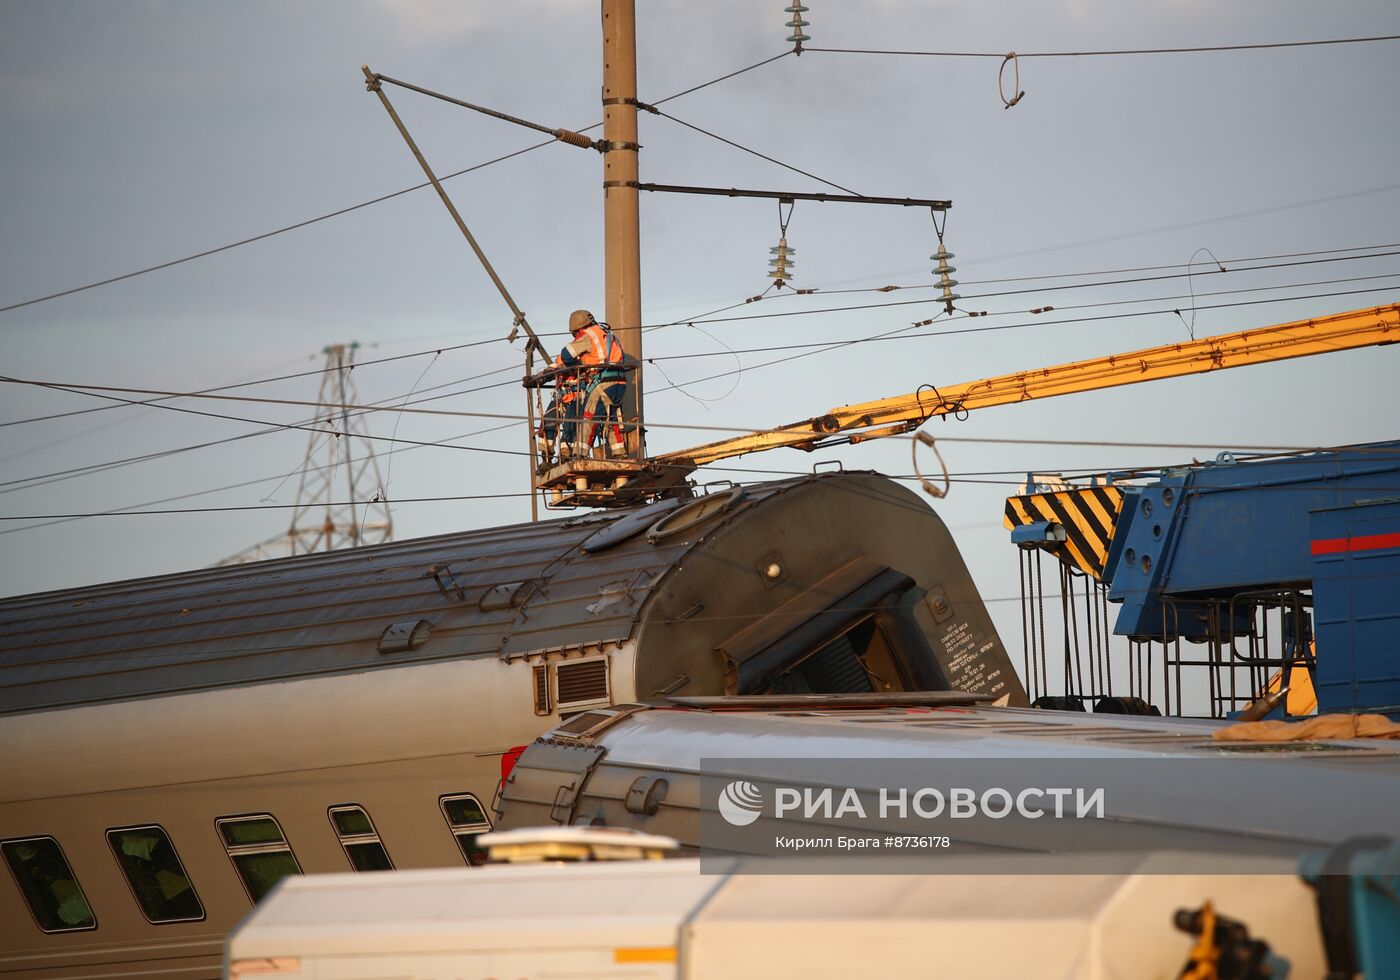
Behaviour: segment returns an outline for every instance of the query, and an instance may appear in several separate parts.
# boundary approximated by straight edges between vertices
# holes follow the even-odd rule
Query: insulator
[[[793,42],[802,41],[807,41],[811,40],[810,36],[795,31],[793,35],[790,36],[786,39]]]
[[[953,301],[961,298],[959,294],[953,292],[951,287],[958,286],[958,281],[951,278],[951,273],[956,271],[956,267],[951,265],[948,260],[952,258],[954,253],[948,251],[941,241],[936,252],[929,257],[936,263],[932,271],[937,281],[936,287],[941,290],[940,298],[950,315],[953,310]]]
[[[788,22],[785,26],[793,28],[802,28],[810,25],[810,22],[794,16],[794,19]]]
[[[787,12],[796,14],[808,12],[810,8],[799,3],[795,3],[783,9]]]
[[[795,267],[792,257],[796,255],[796,250],[789,247],[785,237],[780,237],[778,245],[770,249],[770,253],[773,257],[769,261],[770,270],[767,275],[775,280],[786,281],[792,277],[792,271]]]

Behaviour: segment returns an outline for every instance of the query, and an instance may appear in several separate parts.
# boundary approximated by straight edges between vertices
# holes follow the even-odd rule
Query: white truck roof
[[[287,878],[230,936],[225,946],[231,976],[279,976],[337,980],[380,978],[629,976],[710,978],[898,976],[946,972],[949,976],[1098,978],[1108,976],[1175,976],[1193,941],[1172,926],[1173,912],[1211,900],[1219,913],[1242,922],[1292,962],[1296,976],[1319,975],[1324,966],[1311,894],[1288,862],[1259,858],[1258,875],[1211,875],[1209,856],[1161,854],[1128,862],[1122,875],[1072,875],[1073,856],[1006,856],[1007,874],[885,875],[768,875],[736,862],[721,874],[703,874],[699,859],[530,865]]]

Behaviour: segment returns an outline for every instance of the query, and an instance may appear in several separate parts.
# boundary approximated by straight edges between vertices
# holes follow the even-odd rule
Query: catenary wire
[[[1142,316],[1175,315],[1175,310],[1152,310],[1036,322],[994,325],[921,333],[918,337],[938,337],[1111,320]],[[808,356],[857,344],[883,341],[919,328],[912,325],[870,336],[835,342],[810,350],[745,367],[747,372]],[[1348,290],[1291,297],[1282,297],[1197,306],[1197,310],[1218,309],[1303,301],[1313,299],[1387,291],[1394,287],[1377,287],[1369,289]],[[694,384],[729,376],[736,372],[727,371],[696,379],[687,380],[684,384]],[[648,395],[656,395],[670,388],[650,389]],[[792,348],[809,345],[788,345]]]
[[[959,280],[962,286],[998,285],[1006,283],[1029,282],[1158,271],[1183,268],[1187,263],[1175,263],[1078,272],[1006,277],[974,280]],[[795,298],[800,295],[832,295],[931,289],[940,288],[935,281],[845,288],[811,287],[802,291],[779,292],[768,298]],[[1218,261],[1219,266],[1232,265],[1243,262],[1261,262],[1274,259],[1293,258],[1385,249],[1400,249],[1400,242],[1343,248],[1274,254],[1262,256],[1226,258]],[[682,324],[723,311],[716,310],[663,324],[649,325],[649,328]],[[754,296],[730,305],[724,309],[730,309],[758,302],[760,297]],[[1226,272],[1244,272],[1268,267],[1264,266],[1245,266],[1238,268],[1225,268]],[[1353,258],[1362,259],[1373,257],[1362,255]]]
[[[1063,58],[1220,52],[1342,45],[1400,40],[1400,35],[1377,35],[1346,38],[1199,46],[1072,51],[1016,52],[1016,58]],[[1008,52],[938,51],[926,51],[804,46],[803,51],[831,53],[961,58],[1007,58]]]
[[[197,508],[170,508],[150,510],[114,510],[30,515],[0,515],[0,521],[52,521],[86,519],[101,517],[169,516],[179,514],[194,514],[288,510],[304,507],[302,503],[282,504],[229,505]],[[394,505],[528,497],[534,491],[520,491],[482,494],[447,495],[427,497],[403,498],[393,501]],[[950,477],[951,482],[964,485],[1010,486],[1019,488],[1024,480]],[[1316,493],[1316,487],[1279,485],[1254,488],[1270,492]],[[1390,486],[1367,486],[1366,492],[1391,493],[1400,492],[1400,485]],[[899,476],[888,478],[903,482],[918,483],[918,477]],[[328,503],[328,507],[348,507],[361,501]],[[799,476],[810,476],[808,472]]]
[[[223,440],[217,440],[177,449],[158,452],[102,464],[95,464],[70,470],[36,476],[9,482],[27,484],[19,489],[27,489],[41,484],[37,482],[50,478],[61,478],[70,475],[80,475],[101,470],[109,467],[141,462],[166,456],[259,435],[280,431],[280,427],[273,426],[256,433],[249,433]],[[792,349],[815,346],[820,349],[806,351],[806,354],[819,353],[825,350],[837,349],[853,344],[885,339],[908,332],[912,327],[906,327],[873,336],[828,344],[810,345],[785,345],[782,349]],[[1064,320],[1042,321],[1035,323],[1002,325],[949,331],[939,331],[938,335],[991,330],[999,330],[1080,322],[1086,320],[1111,319],[1116,317],[1096,317]],[[670,390],[674,388],[696,384],[733,374],[738,372],[728,372],[715,375],[674,383],[670,386],[657,389],[658,392]],[[787,358],[781,358],[751,367],[755,369],[794,359],[806,355],[800,354]],[[1292,297],[1270,300],[1260,302],[1281,302],[1314,297]],[[1138,313],[1125,315],[1152,315],[1167,311],[1139,311]],[[1201,308],[1208,309],[1223,305],[1228,306],[1242,304],[1218,304]],[[454,392],[444,396],[433,396],[436,398],[447,397],[465,392]],[[504,368],[492,373],[499,373],[513,368]],[[674,355],[679,358],[692,355]],[[486,413],[460,413],[482,415]],[[435,400],[428,398],[424,398],[419,401]],[[507,416],[485,416],[489,417],[509,417]],[[658,422],[655,427],[663,427]],[[480,388],[467,390],[483,390]],[[483,387],[497,387],[497,385]]]
[[[487,339],[356,362],[342,367],[331,366],[268,378],[233,383],[202,389],[198,393],[212,393],[315,376],[335,371],[348,370],[429,355],[436,355],[504,341],[506,337],[496,337]],[[138,402],[133,405],[110,405],[9,421],[0,423],[0,428],[69,417],[125,407],[139,407],[181,396],[175,395]]]
[[[1321,259],[1315,261],[1338,261],[1361,260],[1397,254],[1396,252],[1373,252],[1374,250],[1400,247],[1400,242],[1375,245],[1261,256],[1226,258],[1222,263],[1256,262],[1271,259],[1321,255],[1329,256],[1344,252],[1373,251],[1372,255],[1352,255],[1334,259]],[[493,337],[485,339],[355,362],[352,369],[430,355],[436,355],[505,341],[506,337]],[[1006,278],[974,281],[965,281],[965,285],[994,284],[1101,275],[1180,268],[1179,264],[1123,268],[1089,272]],[[727,322],[719,319],[707,319],[715,314],[742,307],[757,301],[758,297],[750,297],[743,300],[702,313],[662,323],[643,325],[642,330],[652,330],[698,322]],[[275,377],[240,382],[201,389],[200,393],[217,392],[314,376],[341,368],[324,367]],[[143,401],[134,406],[120,403],[1,422],[0,428],[128,407],[136,407],[150,403]],[[871,292],[886,292],[899,289],[935,288],[930,284],[904,285],[831,290],[814,289],[809,292],[830,295]],[[1309,265],[1313,261],[1272,265],[1258,265],[1233,268],[1228,272],[1247,272],[1281,267],[1285,265]],[[1142,279],[1077,284],[1084,288],[1147,281]],[[868,309],[895,304],[871,304],[867,306],[845,307],[835,309]],[[1010,293],[986,293],[974,298],[987,298]],[[1181,273],[1174,276],[1152,277],[1156,279],[1182,278],[1188,273]],[[564,332],[546,332],[543,336],[562,336]],[[163,396],[149,401],[162,401],[175,396]],[[785,295],[793,298],[798,293],[784,294],[778,293],[773,298]],[[501,368],[498,374],[514,368]],[[828,312],[820,310],[803,312]]]
[[[1400,271],[1373,276],[1348,277],[1306,282],[1194,293],[1196,298],[1215,296],[1238,295],[1359,282],[1400,278]],[[1064,312],[1178,300],[1190,298],[1189,294],[1170,295],[1109,301],[1053,307],[1055,312]],[[830,342],[815,341],[805,343],[734,349],[732,353],[737,354],[773,352],[826,346]],[[694,359],[727,356],[730,352],[705,351],[657,356],[656,360],[671,360]],[[1022,310],[979,313],[977,318],[1025,315],[1030,311]],[[1046,324],[1079,322],[1075,321],[1031,321],[1020,325],[1029,328]],[[1161,313],[1177,313],[1177,309],[1169,310],[1143,311],[1142,315],[1155,315]],[[1287,302],[1293,297],[1280,296],[1267,301],[1274,302]],[[1376,288],[1382,290],[1399,287],[1399,282]],[[945,335],[961,331],[938,331],[936,335]],[[1197,305],[1195,309],[1208,309]],[[1007,329],[1003,326],[996,329]]]
[[[300,400],[263,398],[166,391],[127,387],[89,385],[0,377],[0,382],[30,385],[98,397],[112,397],[97,392],[157,395],[164,398],[195,397],[244,402],[315,407],[318,403]],[[748,371],[843,347],[889,339],[918,328],[906,326],[878,334],[829,343],[780,345],[735,353],[798,350],[797,354],[746,367]],[[918,337],[942,337],[956,334],[975,333],[1100,321],[1139,316],[1174,314],[1174,310],[1163,309],[1013,324],[992,325],[924,333]],[[524,421],[526,416],[508,413],[491,413],[369,405],[345,406],[358,414],[367,411],[405,412],[450,417],[462,417]],[[1200,305],[1201,310],[1290,302],[1388,290],[1394,287],[1388,286],[1308,295]],[[260,420],[199,411],[160,404],[162,409],[281,428],[320,432],[327,431],[310,424],[270,423]],[[729,376],[741,369],[737,369],[656,389],[652,393],[664,392],[676,387]],[[364,438],[415,445],[437,445],[433,443],[378,436],[360,436]],[[678,423],[647,422],[648,427],[692,429],[704,427]],[[465,447],[452,447],[508,455],[528,455],[524,451]],[[725,356],[729,353],[707,352],[705,354],[675,355],[670,357]],[[27,482],[43,477],[33,477],[8,483]],[[448,397],[441,395],[425,401]]]
[[[135,456],[88,465],[1,483],[0,488],[18,483],[26,483],[25,489],[67,478],[69,474],[78,476],[188,452],[217,446],[259,436],[274,434],[285,430],[271,423],[267,428],[258,431]],[[456,384],[516,369],[512,365],[429,387],[426,391],[433,391]],[[401,396],[395,395],[370,403],[373,408],[357,410],[350,417],[357,417],[386,403],[398,400]],[[133,404],[149,404],[157,408],[167,407],[153,403],[170,400],[162,396]],[[445,396],[430,396],[416,399],[415,403],[435,400],[439,397],[449,397],[456,393],[450,392]],[[305,424],[313,424],[322,418],[319,413],[307,420]],[[11,492],[11,490],[0,489],[0,494]],[[74,394],[85,394],[80,391],[73,391]],[[183,393],[175,397],[187,397]]]
[[[657,114],[684,127],[795,173],[811,178],[821,183],[857,197],[861,196],[858,192],[782,161],[719,135],[711,131],[685,121],[671,114],[657,110]]]
[[[938,298],[930,298],[829,307],[796,311],[782,311],[770,313],[755,313],[729,317],[697,318],[692,322],[709,324],[841,312],[847,312],[938,303],[944,302]],[[961,302],[1029,294],[1037,294],[1074,289],[1098,288],[1182,279],[1191,274],[1183,273],[1100,281],[1091,283],[1075,283],[973,294],[963,297]],[[1230,274],[1237,272],[1260,271],[1282,268],[1350,261],[1354,258],[1369,259],[1400,255],[1398,250],[1356,257],[1342,256],[1294,262],[1273,263],[1229,270],[1224,274],[1215,269],[1196,272],[1195,276]]]
[[[363,209],[430,186],[430,182],[425,182],[253,236],[127,273],[0,307],[0,314],[141,276],[254,243]],[[788,55],[790,50],[655,101],[651,105],[660,105],[763,66]],[[547,146],[556,145],[557,139],[539,142],[469,167],[444,175],[439,179],[445,181],[500,163]],[[576,130],[581,133],[596,129],[604,124],[599,122]]]
[[[275,479],[285,480],[290,474],[277,473],[262,477],[157,499],[144,501],[112,509],[114,513],[155,506],[267,483]],[[49,527],[82,519],[80,516],[49,520],[31,525],[0,530],[0,536]],[[511,427],[516,423],[509,423],[501,426],[495,426],[463,433],[441,441],[445,443],[490,433]],[[335,468],[338,464],[324,464],[307,470],[307,472],[320,472]],[[421,446],[411,446],[399,452],[404,453],[427,447]],[[397,502],[389,498],[384,502],[391,505]]]

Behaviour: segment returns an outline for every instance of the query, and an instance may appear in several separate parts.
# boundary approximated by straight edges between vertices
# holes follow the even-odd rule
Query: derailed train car
[[[690,853],[804,861],[803,871],[850,869],[840,858],[856,855],[894,873],[937,872],[949,856],[1079,855],[1077,873],[1092,872],[1099,855],[1144,855],[1164,851],[1214,853],[1220,874],[1245,856],[1297,859],[1305,849],[1334,847],[1347,840],[1392,837],[1400,799],[1400,742],[1391,739],[1237,742],[1215,739],[1227,721],[997,708],[954,694],[891,694],[884,698],[804,695],[766,698],[680,697],[665,705],[625,705],[588,710],[542,735],[516,759],[499,795],[497,827],[508,830],[565,824],[617,828],[673,837]],[[946,794],[953,788],[993,793],[1003,812],[956,814]],[[928,835],[928,843],[891,851],[860,846],[884,835]],[[897,789],[910,781],[945,793],[919,808]],[[774,843],[780,838],[832,843],[799,852]],[[1012,812],[1009,798],[1032,788],[1024,813]],[[856,811],[840,806],[847,792],[867,801]],[[752,812],[730,827],[735,805]],[[731,795],[736,784],[746,786],[752,800]],[[1055,805],[1050,787],[1066,787]],[[842,853],[842,837],[858,849]],[[1086,797],[1096,804],[1078,812]]]
[[[509,750],[587,710],[671,696],[962,689],[1018,706],[1026,697],[950,535],[935,513],[911,492],[875,474],[831,473],[633,509],[0,600],[0,907],[0,975],[217,976],[222,936],[281,876],[307,872],[474,865]]]

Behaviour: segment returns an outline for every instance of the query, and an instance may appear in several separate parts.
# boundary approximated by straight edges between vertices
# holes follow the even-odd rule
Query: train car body
[[[502,830],[564,824],[623,828],[675,838],[691,853],[787,859],[790,855],[771,846],[779,836],[947,835],[948,841],[916,851],[870,852],[866,857],[897,873],[939,870],[945,855],[1044,852],[1146,854],[1169,850],[1217,853],[1218,871],[1243,856],[1299,858],[1305,848],[1327,848],[1355,838],[1393,837],[1400,803],[1400,739],[1233,742],[1213,738],[1226,722],[963,705],[840,707],[835,701],[744,707],[736,700],[699,698],[703,706],[628,706],[591,710],[545,734],[522,753],[501,789],[497,825]],[[778,813],[773,786],[785,786],[805,800],[826,792],[833,803],[849,791],[869,799],[890,795],[893,777],[912,773],[931,786],[1003,787],[1070,786],[1103,787],[1101,813],[1076,829],[1072,820],[950,820],[951,808],[933,818],[883,821],[845,815],[829,801],[812,820],[804,808]],[[724,790],[736,780],[753,786],[754,812],[742,836],[725,832]]]
[[[1026,699],[956,547],[939,518],[909,490],[874,474],[835,473],[613,512],[0,600],[0,921],[0,976],[216,976],[223,935],[286,873],[473,865],[509,751],[587,709],[678,695],[795,691],[887,691],[964,688],[1012,705]]]

